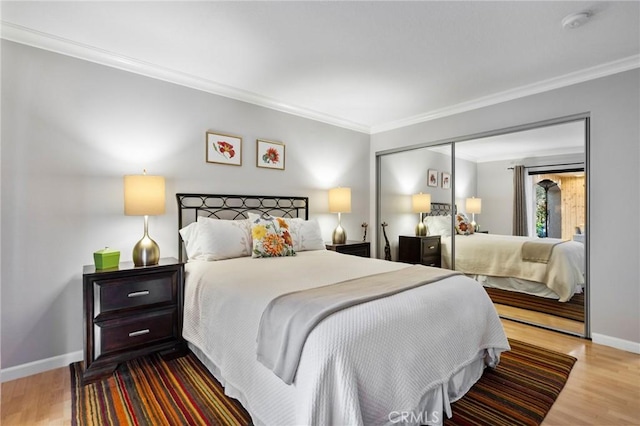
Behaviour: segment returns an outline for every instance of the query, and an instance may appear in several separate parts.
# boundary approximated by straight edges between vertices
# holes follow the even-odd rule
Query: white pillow
[[[323,240],[319,224],[316,219],[306,220],[297,218],[295,219],[284,219],[289,223],[294,245],[294,249],[299,252],[302,251],[323,250],[327,249]]]
[[[326,248],[324,241],[323,241],[319,224],[316,219],[306,220],[299,218],[283,218],[289,227],[289,231],[293,241],[293,247],[296,252],[318,250],[325,250]],[[250,223],[253,223],[262,215],[254,213],[248,213]]]
[[[451,216],[448,215],[444,216],[425,216],[423,221],[427,227],[429,235],[440,235],[444,237],[448,237],[451,236]]]
[[[251,227],[249,220],[224,220],[200,217],[197,222],[192,223],[179,231],[185,243],[185,247],[187,254],[189,260],[220,260],[232,258],[250,256],[252,248]]]

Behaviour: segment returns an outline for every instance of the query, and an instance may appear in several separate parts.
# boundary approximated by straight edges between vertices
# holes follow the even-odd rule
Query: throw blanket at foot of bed
[[[548,263],[552,252],[555,246],[564,242],[563,240],[549,238],[547,239],[542,239],[538,241],[525,241],[522,247],[522,260],[526,261],[544,263]]]
[[[257,340],[258,344],[257,351],[258,360],[288,384],[293,383],[304,345],[308,335],[318,323],[328,316],[340,310],[362,303],[393,295],[413,288],[431,283],[453,275],[459,275],[459,272],[427,267],[422,265],[415,265],[403,269],[359,278],[316,288],[284,294],[271,301],[263,313],[260,324]]]

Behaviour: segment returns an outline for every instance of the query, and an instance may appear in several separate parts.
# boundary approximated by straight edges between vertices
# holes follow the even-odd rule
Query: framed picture
[[[436,170],[429,169],[428,172],[428,183],[427,181],[428,186],[435,187],[439,186],[438,185],[438,171]]]
[[[257,167],[281,170],[284,170],[285,166],[285,146],[283,143],[267,140],[257,139],[256,162]]]
[[[441,175],[441,185],[443,189],[449,189],[450,187],[450,174],[446,172],[442,172]]]
[[[206,131],[206,162],[240,166],[242,162],[242,137],[222,134]]]

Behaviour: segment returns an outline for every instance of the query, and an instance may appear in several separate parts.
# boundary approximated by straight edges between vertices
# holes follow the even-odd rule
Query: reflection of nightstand
[[[162,356],[168,359],[186,354],[186,345],[182,338],[183,276],[183,264],[172,258],[163,258],[158,265],[145,267],[134,267],[132,262],[120,263],[118,268],[96,270],[94,265],[85,266],[83,274],[84,326],[84,361],[83,382],[86,383],[112,373],[119,363],[154,352],[160,352]]]
[[[353,255],[363,257],[370,257],[370,242],[352,241],[348,241],[344,244],[327,244],[326,246],[327,250],[330,250],[345,254]]]
[[[436,267],[441,267],[441,244],[439,235],[432,236],[399,236],[399,261],[408,263],[419,264]]]

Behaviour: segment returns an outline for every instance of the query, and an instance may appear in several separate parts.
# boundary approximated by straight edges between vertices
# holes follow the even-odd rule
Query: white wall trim
[[[549,91],[594,79],[626,71],[640,67],[640,55],[634,55],[622,59],[553,78],[534,83],[455,105],[415,116],[384,124],[371,126],[371,134],[379,133],[420,123],[481,108],[544,92]]]
[[[640,343],[609,336],[597,333],[593,333],[591,335],[593,343],[601,344],[607,346],[626,351],[638,354],[640,354]]]
[[[83,351],[78,351],[65,354],[20,365],[3,369],[0,372],[0,382],[4,383],[4,382],[21,378],[58,368],[65,367],[74,362],[83,361]]]
[[[273,99],[251,92],[225,85],[206,79],[121,55],[116,53],[56,36],[4,21],[0,21],[2,38],[11,41],[58,53],[153,78],[264,107],[336,126],[368,134],[373,134],[408,126],[540,93],[625,71],[640,67],[640,55],[635,55],[615,61],[516,88],[473,100],[384,124],[369,126],[294,105],[289,105]]]
[[[368,134],[370,134],[370,127],[344,119],[297,106],[285,104],[277,100],[251,92],[225,85],[206,79],[119,54],[92,46],[4,21],[0,21],[2,38],[11,41],[54,52],[130,72],[225,97],[241,101],[344,128]]]

